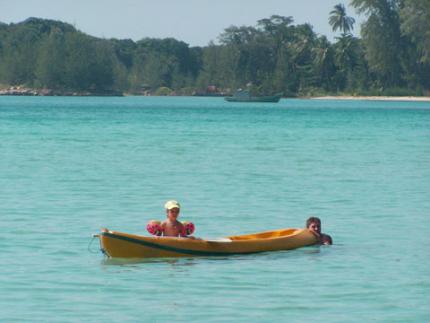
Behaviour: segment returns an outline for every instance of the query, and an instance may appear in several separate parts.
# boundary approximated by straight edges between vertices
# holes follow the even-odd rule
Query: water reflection
[[[124,266],[140,264],[169,264],[173,266],[189,266],[195,264],[195,258],[138,258],[104,258],[101,262],[101,266]]]
[[[263,261],[294,257],[297,257],[321,253],[321,248],[330,248],[330,246],[309,246],[298,249],[272,252],[267,252],[248,254],[225,256],[195,257],[165,258],[111,258],[105,257],[101,262],[101,266],[129,266],[149,264],[167,264],[173,267],[193,266],[205,262],[245,261]]]

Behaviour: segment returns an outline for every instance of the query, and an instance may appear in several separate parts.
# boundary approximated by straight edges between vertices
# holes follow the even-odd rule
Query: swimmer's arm
[[[308,229],[313,235],[314,233],[314,235],[317,239],[319,242],[321,239],[321,235],[317,232],[309,228]]]

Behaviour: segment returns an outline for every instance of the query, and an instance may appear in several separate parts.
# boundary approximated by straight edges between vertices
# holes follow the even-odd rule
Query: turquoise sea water
[[[212,322],[272,322],[286,319],[290,322],[427,322],[430,314],[430,103],[359,101],[282,100],[277,104],[248,104],[228,103],[219,98],[181,98],[131,97],[118,98],[0,97],[0,322],[123,322],[207,321]],[[291,251],[225,258],[199,258],[122,262],[106,260],[97,250],[97,240],[88,248],[92,235],[102,228],[144,234],[147,220],[164,218],[163,204],[167,199],[178,199],[183,205],[181,218],[195,222],[197,236],[211,238],[288,227],[302,227],[309,214],[323,219],[323,230],[333,236],[334,246],[310,247]]]

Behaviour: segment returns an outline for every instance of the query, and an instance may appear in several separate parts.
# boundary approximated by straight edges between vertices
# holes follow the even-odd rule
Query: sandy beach
[[[310,99],[325,100],[368,100],[389,101],[415,101],[430,102],[430,97],[425,96],[427,97],[405,96],[326,96],[322,97],[314,97]]]

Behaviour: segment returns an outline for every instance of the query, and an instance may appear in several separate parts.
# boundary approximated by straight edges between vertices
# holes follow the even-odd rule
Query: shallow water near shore
[[[281,100],[278,104],[229,103],[219,98],[154,97],[92,98],[64,97],[0,97],[0,322],[35,322],[128,321],[137,322],[198,321],[273,322],[285,317],[290,322],[320,321],[337,322],[426,322],[430,313],[430,237],[430,102],[347,101],[341,100]],[[198,237],[212,238],[286,227],[302,227],[308,215],[319,216],[323,222],[323,230],[333,236],[334,246],[314,246],[295,250],[234,257],[134,260],[106,260],[99,251],[96,239],[89,245],[93,235],[102,227],[131,233],[144,234],[146,221],[164,218],[163,204],[167,199],[177,199],[182,203],[181,219],[194,221]]]

